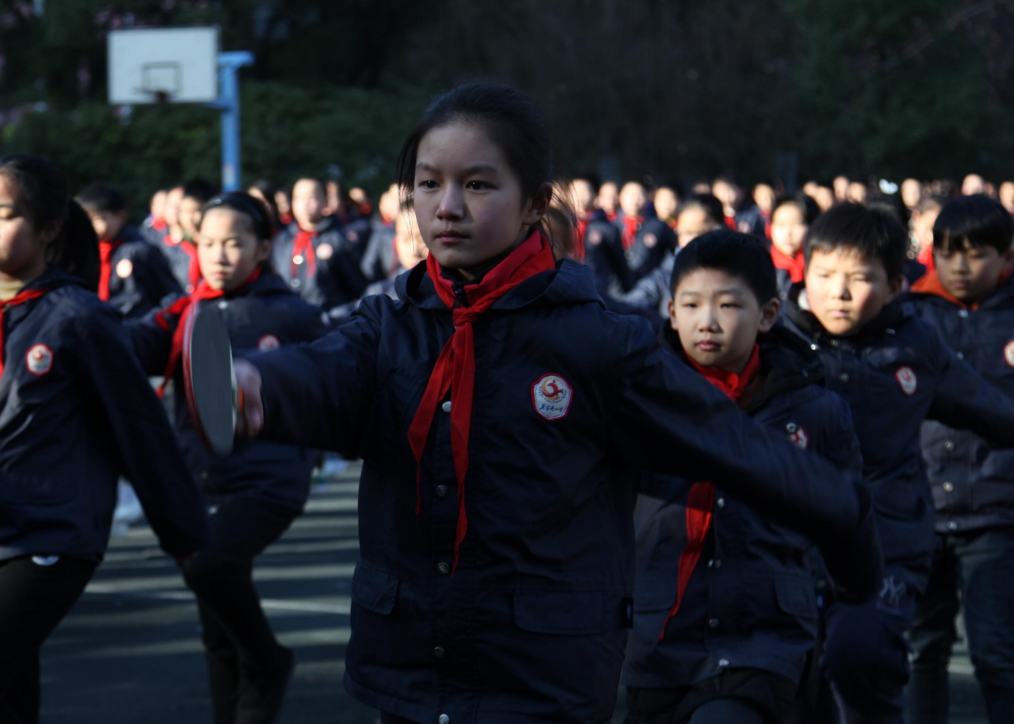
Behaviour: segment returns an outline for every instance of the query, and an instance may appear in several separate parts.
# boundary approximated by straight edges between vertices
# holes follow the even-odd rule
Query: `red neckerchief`
[[[4,367],[5,351],[4,347],[5,341],[3,330],[4,314],[8,308],[21,305],[27,302],[44,296],[50,289],[39,289],[23,290],[19,292],[12,298],[6,301],[0,301],[0,377],[2,377]]]
[[[165,231],[168,227],[168,225],[164,218],[154,218],[152,221],[151,228],[157,231]]]
[[[726,227],[734,231],[738,231],[735,216],[724,216],[724,222]]]
[[[925,267],[927,271],[927,273],[936,271],[934,249],[932,245],[920,249],[916,260]]]
[[[452,310],[455,331],[446,343],[436,361],[418,409],[408,431],[408,440],[417,463],[417,516],[421,506],[421,461],[436,409],[450,391],[451,444],[458,487],[458,516],[452,576],[457,567],[461,544],[468,528],[464,497],[465,480],[469,463],[468,449],[475,369],[473,325],[491,306],[512,289],[533,276],[556,268],[556,262],[549,244],[539,231],[535,231],[477,283],[463,287],[469,306],[459,306],[455,297],[453,282],[444,277],[434,255],[427,256],[427,271],[442,302]]]
[[[625,215],[623,218],[622,245],[625,250],[630,248],[636,243],[637,237],[637,233],[640,228],[644,218],[640,216],[631,216]]]
[[[221,297],[226,294],[225,290],[214,290],[202,279],[192,294],[182,297],[168,307],[156,313],[155,318],[156,323],[164,330],[168,331],[172,327],[167,317],[171,315],[179,315],[172,339],[170,351],[163,382],[158,390],[159,398],[163,396],[165,388],[173,376],[182,354],[184,339],[188,318],[197,302]],[[244,283],[234,291],[247,287],[261,276],[261,267],[257,267]]]
[[[291,213],[280,214],[279,221],[283,226],[287,226],[292,223],[293,217]]]
[[[800,251],[793,257],[787,256],[772,244],[770,251],[774,266],[778,269],[784,270],[789,272],[793,283],[797,283],[803,281],[805,274],[805,269],[806,265],[804,252]]]
[[[976,311],[980,305],[976,304],[969,305],[961,301],[952,295],[943,285],[936,270],[930,271],[911,286],[911,292],[936,295],[955,305],[971,311]],[[1011,275],[1013,270],[1009,268],[1003,271],[998,282],[998,287],[1004,283]]]
[[[606,218],[610,223],[614,223],[617,218],[617,213],[614,209],[614,211],[604,211]]]
[[[123,244],[123,240],[112,241],[99,240],[100,260],[100,277],[98,291],[98,296],[101,301],[109,301],[109,284],[111,276],[111,262],[112,256],[116,249]]]
[[[766,212],[761,209],[760,214],[761,217],[764,221],[764,230],[765,238],[771,240],[772,213],[770,211]]]
[[[687,501],[685,518],[687,533],[687,545],[681,553],[678,564],[676,600],[663,623],[658,641],[663,641],[667,624],[677,614],[692,574],[704,550],[706,539],[712,523],[715,487],[711,482],[697,482],[691,488]],[[745,368],[740,374],[703,367],[688,357],[689,362],[705,379],[723,392],[735,402],[739,401],[747,387],[760,371],[759,345],[755,345]]]
[[[302,256],[306,264],[307,274],[308,277],[314,277],[316,270],[316,259],[313,241],[319,233],[315,230],[307,231],[300,229],[294,239],[293,244],[291,274],[293,277],[297,276],[297,270],[298,266],[295,262],[295,257]]]

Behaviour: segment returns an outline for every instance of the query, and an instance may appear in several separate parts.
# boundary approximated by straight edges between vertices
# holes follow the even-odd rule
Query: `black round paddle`
[[[208,447],[218,455],[227,456],[233,452],[237,416],[242,409],[242,391],[237,387],[233,364],[233,359],[228,329],[222,314],[215,304],[206,304],[189,315],[184,335],[183,368],[187,404],[197,432]]]

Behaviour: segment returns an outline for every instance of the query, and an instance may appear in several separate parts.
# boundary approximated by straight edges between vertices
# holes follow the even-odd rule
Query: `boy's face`
[[[323,218],[326,205],[326,199],[324,190],[320,184],[310,179],[304,179],[297,182],[293,188],[292,197],[292,215],[302,229],[310,230],[319,224]]]
[[[618,188],[616,184],[612,182],[606,182],[600,187],[598,197],[598,203],[600,208],[607,213],[613,213],[616,209],[618,198]]]
[[[947,251],[935,250],[935,260],[940,281],[946,290],[961,302],[970,305],[977,304],[988,298],[996,289],[1005,270],[1010,268],[1014,257],[1014,250],[1008,250],[1005,254],[1001,254],[993,247],[985,245],[973,247],[966,239],[963,247],[959,250]]]
[[[663,220],[672,219],[678,207],[678,200],[676,194],[671,188],[665,187],[661,187],[655,191],[654,200],[654,204],[657,217]]]
[[[591,185],[586,179],[575,179],[571,182],[570,189],[570,196],[576,212],[585,213],[592,211],[594,207],[595,196]]]
[[[909,178],[904,181],[901,185],[901,192],[902,200],[906,207],[910,209],[916,208],[920,204],[922,193],[922,185],[917,179]]]
[[[90,219],[95,232],[100,241],[111,241],[117,238],[122,230],[126,222],[126,213],[122,211],[118,212],[113,212],[105,210],[89,209],[87,213]]]
[[[620,193],[619,200],[620,208],[626,216],[639,216],[643,210],[646,202],[646,198],[644,188],[638,183],[626,183]]]
[[[757,185],[754,190],[753,197],[754,201],[760,210],[764,212],[770,212],[774,205],[775,199],[775,194],[774,190],[770,185],[762,183]]]
[[[998,194],[1000,203],[1010,212],[1014,212],[1014,182],[1006,181],[1000,185]]]
[[[808,229],[803,212],[796,203],[784,203],[774,212],[771,225],[771,238],[773,246],[786,256],[793,257],[801,251]]]
[[[779,299],[772,299],[761,305],[745,280],[716,269],[700,268],[685,276],[674,291],[674,298],[669,304],[670,325],[678,334],[685,353],[699,365],[726,371],[741,372],[750,358],[758,333],[769,331],[777,320],[780,307]]]
[[[183,189],[178,187],[173,189],[167,194],[163,213],[167,224],[171,227],[179,227],[179,210],[183,195]]]
[[[903,276],[889,279],[881,260],[867,258],[854,249],[840,248],[830,251],[813,250],[806,271],[805,282],[810,309],[824,328],[830,333],[837,336],[846,336],[858,333],[901,291]]]
[[[201,209],[203,205],[200,200],[186,195],[180,202],[178,210],[178,222],[187,237],[193,239],[197,235],[201,219]]]

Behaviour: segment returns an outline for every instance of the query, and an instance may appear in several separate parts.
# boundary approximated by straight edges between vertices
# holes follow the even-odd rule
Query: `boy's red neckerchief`
[[[806,265],[804,252],[800,251],[791,258],[772,245],[770,251],[774,266],[778,269],[788,271],[793,284],[803,281],[805,274],[805,269]]]
[[[665,619],[659,637],[659,641],[664,639],[666,626],[677,614],[693,572],[703,552],[714,514],[715,486],[709,482],[697,482],[691,488],[686,506],[685,521],[687,532],[687,544],[679,558],[677,574],[677,592],[676,599]],[[759,346],[755,344],[744,371],[738,374],[701,366],[688,356],[688,361],[696,371],[735,402],[739,401],[746,389],[761,370]]]
[[[455,294],[454,283],[442,274],[442,270],[432,253],[427,258],[427,271],[439,298],[452,312],[455,330],[444,346],[435,364],[421,401],[408,431],[409,443],[417,463],[417,516],[421,505],[421,462],[434,415],[439,404],[450,393],[451,446],[458,487],[458,516],[452,573],[456,572],[462,542],[467,530],[467,519],[464,497],[465,480],[469,463],[468,450],[475,372],[473,325],[492,305],[512,289],[533,276],[557,268],[551,246],[539,231],[535,231],[477,283],[460,287],[469,304],[461,306]]]
[[[123,241],[122,239],[118,241],[99,241],[100,261],[100,273],[99,286],[97,292],[100,300],[105,301],[109,301],[109,285],[112,271],[111,266],[111,261],[113,253],[122,245]]]

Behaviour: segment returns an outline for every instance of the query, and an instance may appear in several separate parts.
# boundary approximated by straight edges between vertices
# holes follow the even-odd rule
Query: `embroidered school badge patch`
[[[1005,346],[1004,351],[1004,357],[1006,362],[1009,366],[1014,367],[1014,339]]]
[[[268,351],[277,349],[281,346],[278,338],[273,335],[269,334],[260,338],[257,345],[258,351]]]
[[[916,374],[909,366],[903,366],[896,371],[895,376],[902,390],[906,395],[911,396],[916,392],[918,383]]]
[[[805,429],[791,422],[786,425],[786,430],[788,434],[788,438],[789,442],[799,448],[804,450],[808,448],[809,439]]]
[[[322,243],[316,248],[315,252],[318,259],[327,260],[333,256],[334,252],[333,246],[327,243]]]
[[[115,270],[118,277],[122,279],[125,279],[131,276],[133,271],[133,263],[128,259],[122,259],[117,264]]]
[[[656,235],[652,233],[647,233],[643,235],[642,240],[643,245],[647,248],[650,249],[654,248],[658,243],[658,239]]]
[[[557,374],[548,374],[539,379],[533,386],[532,391],[533,404],[536,412],[547,420],[561,419],[567,415],[573,398],[572,388],[566,380]]]
[[[597,229],[593,229],[588,232],[588,239],[589,243],[595,246],[599,245],[603,239],[603,235],[601,231]]]
[[[37,376],[41,376],[49,372],[52,366],[53,358],[53,352],[44,344],[37,344],[30,348],[26,355],[26,368],[33,374]]]

